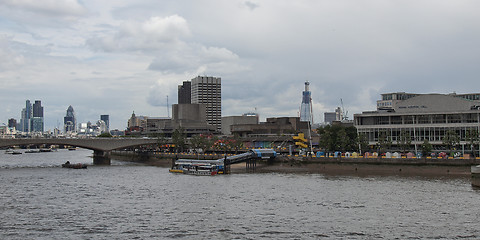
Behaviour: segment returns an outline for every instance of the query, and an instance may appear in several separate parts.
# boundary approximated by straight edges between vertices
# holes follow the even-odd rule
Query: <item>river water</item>
[[[86,169],[64,169],[59,166],[66,161],[92,164],[91,151],[80,149],[76,151],[60,150],[56,152],[12,155],[0,153],[0,239],[476,239],[480,239],[480,191],[472,188],[468,177],[446,178],[442,177],[360,176],[327,176],[319,174],[277,173],[242,173],[212,176],[194,176],[169,173],[167,168],[112,160],[112,166],[90,166]]]

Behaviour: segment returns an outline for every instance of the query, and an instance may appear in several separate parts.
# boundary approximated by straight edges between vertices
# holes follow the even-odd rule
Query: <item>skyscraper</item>
[[[302,100],[300,112],[300,121],[309,122],[310,122],[311,125],[313,123],[312,114],[311,94],[311,93],[309,90],[309,83],[307,80],[305,83],[305,89],[302,94],[303,95]]]
[[[11,128],[17,128],[17,123],[16,119],[13,118],[9,118],[11,119],[8,119],[8,127]]]
[[[41,105],[41,101],[37,99],[33,105],[33,116],[31,119],[31,131],[34,132],[43,132],[44,130],[44,115],[43,108]]]
[[[106,125],[106,131],[109,132],[109,115],[100,115],[100,120],[104,121]]]
[[[65,133],[70,132],[76,132],[76,120],[74,111],[72,106],[70,105],[67,110],[66,115],[64,118],[64,131]]]
[[[206,116],[207,122],[211,125],[215,126],[218,131],[221,131],[221,78],[213,77],[205,77],[199,76],[192,79],[191,82],[191,103],[198,104],[206,104]]]
[[[187,81],[184,81],[183,84],[178,86],[178,104],[190,104],[191,102],[191,82]]]
[[[22,111],[22,116],[20,122],[21,128],[23,129],[18,129],[24,132],[30,132],[31,130],[31,123],[30,119],[32,118],[32,105],[30,101],[31,100],[26,100],[26,106]]]

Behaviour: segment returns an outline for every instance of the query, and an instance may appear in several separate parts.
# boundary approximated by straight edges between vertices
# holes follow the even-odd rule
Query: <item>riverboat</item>
[[[175,173],[180,173],[192,175],[207,176],[211,176],[219,174],[223,174],[223,165],[217,164],[221,162],[214,160],[197,160],[181,159],[176,161],[174,166],[168,172]]]

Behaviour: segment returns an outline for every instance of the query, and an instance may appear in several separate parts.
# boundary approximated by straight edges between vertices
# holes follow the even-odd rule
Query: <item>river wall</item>
[[[465,166],[480,165],[480,158],[470,158],[466,159],[462,158],[433,158],[429,157],[425,158],[396,158],[374,157],[363,158],[343,157],[327,157],[305,156],[279,155],[274,159],[269,162],[272,163],[300,163],[309,164],[313,163],[326,164],[362,164],[385,165],[428,165],[451,166]],[[203,154],[177,153],[147,152],[121,151],[113,151],[111,155],[129,157],[133,160],[139,160],[151,161],[155,159],[197,159],[212,160],[224,158],[225,154],[221,153]],[[227,154],[228,157],[235,154]]]
[[[278,155],[275,159],[263,160],[258,161],[253,171],[260,172],[291,173],[316,173],[335,176],[343,175],[366,176],[378,175],[389,176],[395,175],[400,176],[445,177],[457,177],[466,178],[470,177],[470,168],[471,166],[480,164],[480,159],[463,159],[411,158],[343,158],[313,157],[282,155]],[[120,151],[115,151],[111,153],[115,159],[145,163],[157,166],[170,167],[172,163],[176,159],[215,159],[224,158],[225,154],[200,154],[174,153],[144,152]],[[252,172],[252,169],[247,167],[245,163],[232,164],[232,173]]]

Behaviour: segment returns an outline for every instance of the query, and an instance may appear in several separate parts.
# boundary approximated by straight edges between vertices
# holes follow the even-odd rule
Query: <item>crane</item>
[[[343,101],[343,100],[344,99],[340,98],[342,110],[342,120],[348,120],[348,116],[346,115],[348,115],[348,111],[345,112]]]

